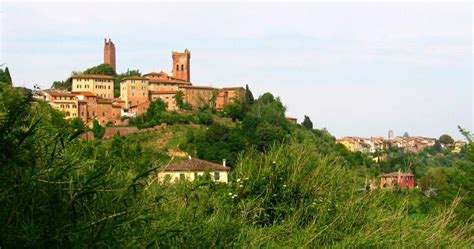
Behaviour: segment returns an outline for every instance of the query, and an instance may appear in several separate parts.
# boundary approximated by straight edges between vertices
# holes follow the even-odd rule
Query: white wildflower
[[[287,185],[283,185],[283,187],[287,187]]]
[[[236,182],[240,182],[241,180],[239,177]]]
[[[238,186],[241,188],[244,186],[242,184]]]
[[[228,195],[231,196],[234,194],[231,192],[229,192]]]

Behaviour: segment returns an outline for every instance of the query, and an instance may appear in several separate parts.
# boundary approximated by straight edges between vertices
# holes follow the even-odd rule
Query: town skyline
[[[235,4],[236,8],[246,10],[240,15],[251,17],[241,25],[252,29],[239,28],[236,23],[239,16],[224,17],[221,13],[189,26],[183,25],[198,14],[190,6],[167,4],[159,4],[169,13],[180,8],[186,13],[186,17],[173,23],[165,20],[167,14],[154,21],[149,17],[125,24],[119,29],[113,26],[118,20],[112,15],[108,21],[98,15],[106,4],[40,4],[44,5],[6,3],[2,9],[3,28],[1,58],[10,69],[16,85],[32,88],[34,83],[48,89],[53,81],[66,79],[71,71],[82,70],[101,63],[102,39],[110,36],[117,45],[117,71],[122,72],[128,69],[138,69],[143,73],[163,70],[170,73],[169,62],[170,51],[189,49],[193,52],[192,64],[193,84],[219,86],[248,84],[256,97],[268,91],[281,98],[288,108],[287,114],[303,121],[303,115],[309,115],[317,128],[325,127],[337,137],[352,136],[387,136],[388,130],[394,130],[395,135],[409,134],[436,137],[445,133],[462,140],[462,135],[457,132],[457,124],[472,131],[472,84],[470,38],[470,13],[463,10],[466,4],[442,5],[432,4],[422,5],[398,4],[398,10],[388,12],[382,7],[361,4],[343,8],[342,12],[348,14],[351,10],[359,10],[348,18],[329,26],[352,30],[354,34],[344,37],[318,24],[307,32],[301,26],[316,21],[335,20],[323,14],[323,10],[332,10],[338,5],[320,4],[298,5],[289,9],[290,14],[307,8],[298,20],[286,23],[280,20],[276,24],[287,24],[276,30],[277,25],[266,22],[265,18],[274,20],[286,5],[274,5],[260,18],[252,8],[264,8],[264,4]],[[368,21],[376,17],[382,18],[382,14],[371,14],[362,21],[357,20],[364,10],[379,10],[389,16],[382,20],[387,30],[374,32],[375,25],[364,28]],[[66,18],[72,6],[81,10],[91,5],[97,7],[87,15],[97,22],[97,27],[76,17]],[[223,27],[213,23],[222,17],[238,34],[224,29],[218,39],[209,33],[211,28]],[[223,9],[219,4],[204,4],[200,10],[209,11]],[[14,22],[27,14],[31,16],[28,22],[18,20],[18,26],[9,27],[8,22]],[[158,35],[139,36],[152,26],[156,28]],[[409,30],[402,29],[416,14],[418,19]],[[45,18],[47,8],[58,12],[58,16]],[[42,33],[33,31],[35,25],[46,25]],[[445,19],[454,16],[469,23],[449,21]],[[404,25],[396,25],[397,18],[403,16],[406,20]],[[434,16],[441,16],[442,21],[427,22]],[[201,33],[191,30],[201,24]],[[348,19],[354,19],[355,23],[349,26]],[[413,7],[403,15],[406,6]],[[84,31],[80,27],[87,27],[92,30]],[[64,22],[54,24],[54,19]],[[172,30],[181,26],[180,32]],[[358,45],[361,52],[356,53]],[[21,7],[27,7],[20,13]],[[135,25],[137,30],[130,29]]]

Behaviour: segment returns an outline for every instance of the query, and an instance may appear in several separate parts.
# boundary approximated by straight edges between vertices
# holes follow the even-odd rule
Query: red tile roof
[[[96,79],[108,79],[113,80],[113,77],[108,75],[96,75],[90,74],[92,75],[82,74],[82,75],[70,77],[73,78],[79,78]]]
[[[174,90],[170,90],[168,91],[149,91],[151,95],[152,94],[175,94],[180,91],[175,90],[173,91]]]
[[[222,165],[203,160],[197,159],[192,159],[188,160],[185,160],[178,162],[170,164],[163,168],[162,171],[166,172],[173,171],[205,171],[209,170],[218,171],[228,171],[231,169],[228,167],[226,167]]]
[[[181,88],[197,89],[203,89],[212,90],[216,90],[218,89],[213,87],[207,86],[199,86],[187,85],[185,86],[178,86]]]
[[[62,96],[71,97],[75,97],[75,95],[70,93],[71,92],[59,91],[48,91],[48,94],[52,96]]]
[[[129,76],[131,77],[127,77],[122,80],[122,81],[129,80],[147,80],[149,79],[145,77],[133,76]]]
[[[96,97],[96,95],[90,92],[81,92],[75,91],[77,92],[71,92],[71,94],[77,95],[81,95],[91,97]]]

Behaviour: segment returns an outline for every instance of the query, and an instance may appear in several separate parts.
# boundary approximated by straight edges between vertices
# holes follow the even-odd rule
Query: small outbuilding
[[[228,183],[228,172],[230,171],[230,167],[226,167],[225,158],[222,165],[207,161],[198,159],[189,159],[166,165],[158,174],[158,180],[161,182],[169,181],[170,182],[175,182],[181,180],[185,180],[192,181],[201,176],[203,176],[208,173],[212,179],[216,182]]]

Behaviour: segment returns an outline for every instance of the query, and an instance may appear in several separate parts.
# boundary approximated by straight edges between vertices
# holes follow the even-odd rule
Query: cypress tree
[[[12,83],[12,79],[10,74],[9,69],[7,66],[5,69],[5,73],[4,71],[6,78],[8,84],[9,82],[10,86]]]
[[[313,129],[313,124],[309,117],[305,115],[304,117],[304,121],[302,122],[302,126],[303,126],[309,129]]]

